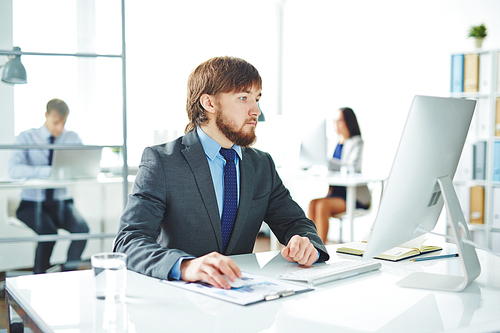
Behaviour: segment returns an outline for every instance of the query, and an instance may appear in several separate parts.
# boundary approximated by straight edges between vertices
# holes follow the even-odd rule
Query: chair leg
[[[339,242],[341,245],[342,241],[343,227],[343,220],[341,217],[339,220]]]

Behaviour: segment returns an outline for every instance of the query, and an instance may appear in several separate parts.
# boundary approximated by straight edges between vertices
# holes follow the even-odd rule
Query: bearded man
[[[115,240],[114,251],[128,254],[127,265],[129,269],[158,278],[183,280],[188,282],[203,281],[219,288],[229,289],[230,285],[223,275],[231,281],[241,277],[241,270],[228,255],[251,253],[262,222],[266,222],[281,243],[287,245],[280,251],[285,259],[309,267],[315,262],[328,260],[329,256],[325,247],[318,235],[314,224],[292,198],[277,173],[270,154],[249,147],[256,139],[255,130],[260,112],[258,104],[261,97],[262,81],[256,68],[242,59],[231,57],[216,57],[201,64],[191,73],[188,82],[187,113],[189,120],[184,136],[168,143],[145,148],[133,189],[121,220],[118,234]]]

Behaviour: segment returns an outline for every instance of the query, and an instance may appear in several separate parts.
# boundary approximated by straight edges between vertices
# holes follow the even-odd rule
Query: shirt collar
[[[46,138],[47,142],[52,135],[52,134],[44,124],[39,129],[39,131],[43,137],[45,140]]]
[[[218,143],[204,132],[201,128],[202,127],[197,127],[197,133],[206,154],[208,158],[213,161],[216,157],[221,147],[219,143]],[[241,147],[237,145],[233,145],[232,148],[237,154],[241,161],[242,159],[242,151]]]

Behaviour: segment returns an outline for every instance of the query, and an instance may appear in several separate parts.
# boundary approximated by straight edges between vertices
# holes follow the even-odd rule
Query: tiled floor
[[[0,280],[0,330],[5,329],[7,328],[7,324],[8,320],[7,321],[6,306],[5,297],[4,284],[5,284],[4,280],[5,278],[3,274],[2,273],[2,277]]]
[[[0,329],[6,329],[8,320],[7,322],[6,307],[5,300],[6,299],[2,298],[0,300]]]
[[[255,253],[260,252],[269,251],[270,249],[270,238],[266,236],[258,236],[256,240],[253,252]]]

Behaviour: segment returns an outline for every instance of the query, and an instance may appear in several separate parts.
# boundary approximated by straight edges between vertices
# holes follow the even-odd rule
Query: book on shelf
[[[500,141],[495,141],[494,143],[494,147],[493,166],[493,178],[492,176],[493,181],[500,182]]]
[[[464,55],[464,85],[463,92],[478,92],[479,74],[479,55],[476,53],[473,53]]]
[[[496,110],[495,127],[495,136],[500,136],[500,97],[497,97],[496,100]],[[499,83],[500,81],[500,76],[499,78]]]
[[[481,53],[479,56],[479,87],[478,89],[480,93],[489,94],[491,89],[491,55],[488,51],[488,53]]]
[[[500,253],[500,232],[496,232],[495,231],[491,232],[491,248],[493,252],[495,252]]]
[[[480,185],[470,186],[470,223],[479,224],[484,224],[484,200],[485,192],[484,187]]]
[[[452,55],[451,82],[451,92],[454,93],[459,93],[463,92],[464,59],[464,55],[462,54],[454,54],[456,55]]]
[[[473,179],[480,180],[485,180],[486,178],[485,170],[486,162],[486,141],[480,141],[475,143],[473,147]]]
[[[500,187],[494,187],[493,190],[493,220],[491,226],[495,228],[499,228],[500,230]]]
[[[473,145],[469,143],[466,143],[463,148],[462,154],[458,164],[454,179],[454,180],[459,181],[469,181],[473,179]]]
[[[425,234],[412,240],[386,251],[375,257],[377,259],[382,259],[392,261],[397,261],[417,256],[421,254],[442,250],[442,248],[432,244],[432,239],[427,239]],[[367,238],[360,241],[342,244],[337,250],[338,253],[348,254],[362,256],[368,244]]]
[[[486,139],[490,136],[491,127],[490,129],[491,124],[490,117],[491,112],[490,107],[490,102],[488,99],[484,99],[478,98],[475,111],[474,112],[474,116],[476,131],[476,138]]]
[[[465,218],[470,216],[470,190],[469,185],[465,184],[455,184],[455,191]]]
[[[497,86],[497,92],[500,92],[500,50],[497,55]]]

